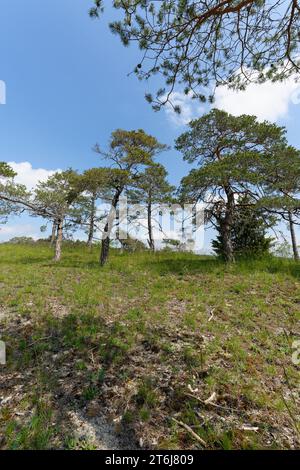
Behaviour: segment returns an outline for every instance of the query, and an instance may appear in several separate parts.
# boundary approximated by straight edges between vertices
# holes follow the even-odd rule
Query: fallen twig
[[[176,419],[172,417],[172,420],[180,426],[182,427],[194,437],[203,447],[207,447],[207,445],[205,441],[196,433],[195,432],[191,427],[181,421],[179,421]]]
[[[213,403],[216,398],[217,397],[216,392],[213,392],[211,396],[203,402],[206,404],[211,404],[209,403],[215,404]]]
[[[44,341],[53,337],[51,334],[50,336],[46,336],[41,338],[39,338],[28,344],[27,346],[30,347],[34,346],[35,344],[39,342]]]
[[[208,322],[210,322],[214,317],[214,313],[215,309],[214,308],[210,310],[210,318],[209,316]]]

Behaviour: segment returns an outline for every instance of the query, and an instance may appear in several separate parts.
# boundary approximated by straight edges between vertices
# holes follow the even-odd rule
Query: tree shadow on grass
[[[100,450],[137,450],[139,446],[134,429],[129,423],[123,421],[116,427],[109,412],[110,408],[109,396],[106,396],[103,384],[114,380],[116,374],[114,361],[125,354],[121,347],[122,332],[116,324],[107,323],[99,316],[67,314],[60,318],[54,314],[40,319],[37,324],[34,319],[29,317],[8,316],[8,321],[2,324],[2,333],[7,345],[7,364],[3,372],[3,379],[0,384],[0,389],[13,398],[7,403],[12,417],[25,399],[31,414],[21,413],[18,422],[12,418],[7,423],[0,419],[0,432],[5,436],[0,445],[0,449],[4,448],[25,450],[39,450],[68,448],[68,441],[80,446],[87,444],[91,433],[96,435],[97,444]],[[98,333],[106,339],[105,344],[99,344]],[[89,403],[94,404],[95,411],[89,415]]]
[[[142,263],[143,268],[147,268],[161,275],[174,274],[180,275],[196,274],[216,272],[221,269],[224,270],[224,264],[220,261],[213,257],[209,258],[190,258],[182,259],[184,258],[171,258],[162,259],[158,260],[149,258],[146,262]]]
[[[189,258],[172,258],[160,259],[150,258],[140,265],[160,275],[174,274],[179,276],[215,273],[216,275],[229,273],[235,275],[257,272],[264,272],[270,274],[279,274],[300,279],[300,264],[288,259],[283,259],[272,257],[268,257],[264,259],[242,259],[233,264],[227,264],[221,260],[213,257],[193,257]]]

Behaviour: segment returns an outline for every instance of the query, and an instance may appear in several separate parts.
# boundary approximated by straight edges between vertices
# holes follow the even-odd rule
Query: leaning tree
[[[176,142],[176,148],[182,152],[185,160],[191,163],[198,164],[198,168],[194,168],[182,181],[182,197],[196,201],[200,200],[206,204],[206,215],[208,220],[219,227],[226,261],[230,262],[234,260],[234,256],[231,235],[237,198],[243,196],[248,196],[258,201],[262,196],[262,175],[256,171],[259,160],[273,158],[277,148],[286,144],[285,129],[276,125],[267,122],[259,123],[255,116],[244,115],[236,117],[214,108],[211,112],[189,123],[190,129],[179,137]]]
[[[70,169],[62,172],[58,172],[51,176],[45,181],[38,184],[35,189],[34,193],[34,197],[28,208],[30,209],[33,215],[41,216],[51,221],[57,232],[55,244],[55,253],[54,260],[58,262],[61,258],[61,249],[63,238],[64,229],[67,223],[67,218],[72,219],[72,214],[73,204],[79,196],[80,192],[78,189],[78,181],[80,177],[74,170]]]
[[[102,245],[100,259],[100,264],[103,266],[108,259],[112,226],[115,212],[121,196],[124,190],[135,183],[144,169],[153,164],[154,157],[167,148],[164,144],[159,143],[155,137],[147,134],[142,129],[129,131],[118,129],[112,133],[108,151],[103,151],[97,143],[94,150],[107,160],[113,166],[108,172],[107,182],[111,190],[111,211],[104,229],[102,240]]]
[[[133,69],[140,79],[147,79],[155,75],[161,76],[166,85],[159,90],[154,98],[148,94],[148,99],[157,110],[170,99],[176,84],[183,85],[186,94],[202,100],[206,99],[205,89],[211,89],[215,86],[226,85],[236,89],[244,89],[250,82],[261,83],[267,80],[277,81],[299,73],[300,65],[300,0],[210,0],[204,1],[184,0],[113,0],[113,7],[118,10],[118,19],[110,24],[111,31],[119,36],[125,47],[131,43],[137,44],[141,51],[141,60]],[[90,11],[91,17],[98,17],[105,5],[105,0],[94,0],[94,5]]]

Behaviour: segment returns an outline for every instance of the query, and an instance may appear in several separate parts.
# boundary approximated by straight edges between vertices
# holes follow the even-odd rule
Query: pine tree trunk
[[[61,258],[61,249],[63,237],[63,221],[62,219],[58,219],[57,222],[57,234],[55,250],[55,255],[54,259],[57,263]]]
[[[223,244],[225,261],[229,263],[234,262],[234,257],[232,245],[231,236],[231,226],[225,223],[223,226],[222,231]]]
[[[55,219],[53,222],[52,229],[52,231],[50,244],[51,248],[54,244],[56,239],[57,226],[57,223]]]
[[[96,203],[96,198],[95,193],[92,198],[92,204],[90,217],[89,230],[88,239],[87,244],[91,251],[93,242],[94,236],[94,230],[95,220],[96,206],[95,201]]]
[[[291,237],[293,250],[294,257],[295,261],[299,261],[299,255],[296,237],[293,219],[292,216],[292,214],[289,210],[289,224]]]
[[[225,190],[227,197],[226,209],[225,216],[222,222],[222,231],[221,229],[222,237],[222,241],[224,249],[224,256],[226,262],[231,263],[235,261],[234,256],[232,243],[231,236],[231,230],[233,221],[234,201],[234,194],[230,186],[225,186]]]
[[[152,221],[152,205],[151,200],[150,200],[147,207],[148,225],[148,242],[150,249],[150,250],[155,251],[155,246],[153,238]]]
[[[106,238],[102,240],[101,252],[100,261],[101,266],[104,266],[108,260],[110,243],[110,238],[107,236]],[[106,229],[108,228],[107,226]]]
[[[116,192],[112,201],[111,210],[110,214],[109,215],[109,219],[110,219],[105,226],[101,245],[100,263],[101,267],[105,265],[107,261],[109,256],[110,242],[110,237],[113,226],[113,222],[115,217],[116,210],[122,190],[120,187]]]

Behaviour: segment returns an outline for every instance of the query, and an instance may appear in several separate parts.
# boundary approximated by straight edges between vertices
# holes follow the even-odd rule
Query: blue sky
[[[108,27],[108,21],[116,14],[109,7],[100,21],[91,20],[87,14],[92,0],[1,0],[0,61],[0,79],[5,82],[7,91],[6,104],[0,106],[1,137],[0,142],[0,160],[19,164],[27,162],[33,167],[26,170],[21,181],[33,181],[46,170],[62,169],[70,167],[81,170],[101,164],[98,156],[91,151],[91,147],[97,142],[105,146],[112,131],[117,128],[133,129],[142,127],[147,132],[156,136],[162,142],[172,146],[176,137],[185,130],[185,124],[190,118],[199,116],[204,110],[183,97],[179,88],[174,98],[183,106],[183,116],[179,119],[168,109],[155,114],[144,98],[144,93],[157,89],[157,83],[140,83],[134,75],[127,76],[139,61],[139,51],[134,47],[124,48],[117,37],[112,35]],[[284,84],[253,87],[245,93],[234,94],[224,89],[218,92],[217,105],[235,114],[256,113],[261,119],[267,118],[287,126],[290,143],[300,147],[299,135],[300,99],[297,86],[290,82]],[[159,160],[167,166],[170,181],[176,185],[188,171],[190,166],[183,162],[179,153],[172,149]],[[22,217],[11,221],[0,233],[0,240],[9,238],[14,234],[20,234],[22,224],[26,233],[38,233],[39,221]],[[25,165],[18,167],[22,173]]]
[[[48,169],[71,166],[81,169],[99,164],[99,158],[89,150],[98,141],[105,146],[111,131],[119,127],[129,129],[142,127],[162,141],[171,144],[178,133],[176,128],[170,126],[164,113],[154,113],[144,98],[147,85],[127,75],[138,62],[138,55],[134,48],[125,49],[108,29],[108,13],[99,21],[92,21],[87,14],[91,0],[45,0],[42,9],[40,0],[19,0],[15,2],[1,0],[1,31],[0,35],[1,79],[7,83],[7,103],[0,113],[2,131],[1,148],[1,157],[8,161],[30,161],[34,167],[41,166]],[[175,169],[181,160],[172,152],[166,158],[172,178],[180,176]]]

